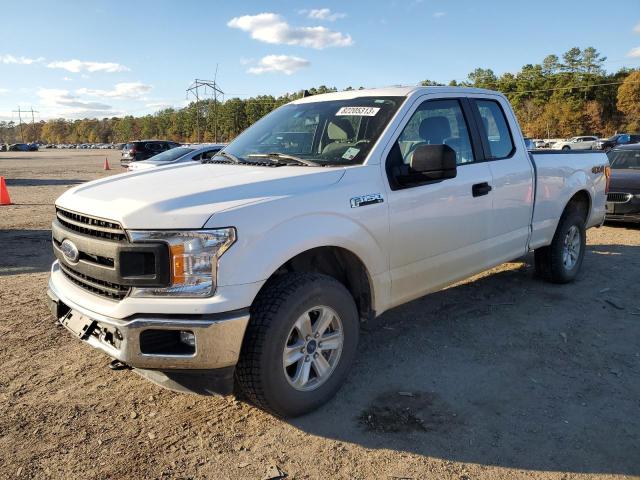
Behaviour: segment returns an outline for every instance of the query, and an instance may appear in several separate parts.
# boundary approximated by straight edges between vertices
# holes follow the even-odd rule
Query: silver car
[[[174,148],[160,153],[146,160],[142,161],[133,162],[128,165],[128,171],[137,171],[157,167],[195,161],[201,161],[204,159],[209,159],[226,146],[226,144],[200,144],[198,145],[187,145]]]

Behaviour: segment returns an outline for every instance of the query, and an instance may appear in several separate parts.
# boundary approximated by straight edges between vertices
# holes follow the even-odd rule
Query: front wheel
[[[573,281],[581,268],[586,247],[585,219],[578,212],[570,211],[562,215],[560,223],[554,235],[551,245],[535,249],[535,268],[538,275],[545,279],[555,283],[567,283]]]
[[[563,152],[564,151],[567,151],[571,149],[570,147],[565,145],[565,146],[562,147]]]
[[[297,416],[311,411],[328,401],[337,391],[347,376],[356,354],[359,330],[359,320],[356,305],[348,290],[339,282],[329,276],[306,273],[286,274],[275,280],[260,293],[251,309],[251,319],[247,328],[239,362],[236,369],[236,387],[255,405],[280,416],[289,417]]]

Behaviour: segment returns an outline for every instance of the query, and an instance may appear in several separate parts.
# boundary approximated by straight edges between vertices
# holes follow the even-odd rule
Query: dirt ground
[[[51,255],[50,232],[54,198],[80,182],[119,172],[118,152],[101,150],[77,151],[48,150],[35,153],[0,152],[0,175],[5,176],[14,205],[0,208],[0,478],[107,478],[264,479],[282,474],[301,479],[415,479],[538,478],[551,479],[640,477],[640,227],[608,226],[590,231],[582,275],[570,286],[549,285],[535,278],[528,263],[506,264],[462,283],[389,312],[363,327],[358,361],[348,381],[332,401],[315,413],[286,422],[234,399],[177,394],[155,386],[130,371],[113,372],[107,368],[109,358],[76,340],[54,323],[44,300]],[[114,170],[101,169],[107,154]]]

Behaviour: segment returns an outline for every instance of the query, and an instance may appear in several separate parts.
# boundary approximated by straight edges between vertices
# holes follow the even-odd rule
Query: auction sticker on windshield
[[[346,107],[341,107],[335,115],[338,116],[375,116],[381,108],[377,107],[352,106],[344,106]]]

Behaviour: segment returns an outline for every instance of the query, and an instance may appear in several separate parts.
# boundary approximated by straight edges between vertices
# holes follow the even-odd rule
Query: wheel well
[[[574,194],[567,204],[563,213],[563,214],[571,210],[576,211],[581,214],[585,221],[585,223],[587,222],[591,206],[591,200],[590,196],[587,191],[581,190]]]
[[[297,272],[310,272],[323,274],[333,277],[344,285],[354,298],[362,322],[376,316],[373,306],[373,292],[368,272],[361,259],[350,251],[340,247],[326,246],[311,249],[301,253],[289,260],[275,271],[267,281],[263,289],[275,278],[286,273]]]

